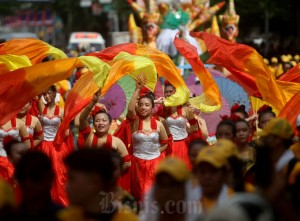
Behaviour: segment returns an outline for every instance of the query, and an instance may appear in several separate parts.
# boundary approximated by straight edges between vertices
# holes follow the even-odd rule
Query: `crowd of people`
[[[211,122],[206,122],[201,116],[198,109],[189,102],[179,105],[165,105],[178,91],[179,85],[172,84],[169,80],[177,74],[183,80],[178,71],[158,80],[163,81],[163,97],[158,96],[147,87],[147,77],[141,70],[135,78],[135,86],[127,105],[126,116],[113,119],[105,105],[101,103],[102,87],[98,89],[79,112],[63,135],[62,144],[56,142],[61,126],[66,120],[64,104],[70,92],[72,83],[66,80],[57,82],[32,99],[11,119],[0,126],[0,220],[37,220],[66,221],[70,220],[87,221],[100,221],[137,220],[146,221],[183,220],[187,221],[218,220],[271,220],[300,220],[300,114],[294,113],[297,118],[295,129],[288,120],[277,116],[271,106],[264,104],[255,112],[247,112],[245,105],[235,104],[231,107],[230,115],[220,116],[215,132],[215,141],[211,142],[207,127]],[[79,82],[81,77],[88,76],[90,67],[81,66],[71,76]],[[272,59],[271,73],[276,77],[280,76],[279,69],[283,68]],[[211,93],[210,89],[217,90],[216,84],[210,88],[205,85],[204,92],[217,96],[221,93]],[[192,61],[192,68],[202,64],[196,53],[197,62]],[[219,106],[214,102],[209,102],[208,96],[203,101],[208,105]],[[260,91],[259,100],[266,96]]]

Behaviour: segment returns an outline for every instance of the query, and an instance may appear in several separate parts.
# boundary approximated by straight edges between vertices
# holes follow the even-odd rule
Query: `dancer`
[[[111,116],[102,108],[98,108],[94,109],[93,114],[93,124],[95,132],[92,131],[89,125],[89,120],[88,122],[89,115],[92,110],[99,99],[101,93],[101,89],[95,93],[92,100],[83,111],[80,116],[80,127],[79,125],[80,132],[83,136],[85,141],[85,147],[92,147],[97,148],[102,147],[117,150],[121,156],[123,160],[123,170],[127,169],[131,164],[130,157],[126,148],[123,142],[119,138],[112,135],[108,133],[112,122]]]
[[[146,80],[143,74],[140,74],[137,79],[136,84],[136,89],[129,103],[127,117],[130,122],[130,127],[132,134],[133,154],[131,172],[131,191],[133,195],[137,200],[141,200],[143,195],[150,187],[154,179],[155,168],[159,161],[163,158],[161,153],[166,150],[168,139],[165,129],[161,122],[152,117],[152,111],[154,107],[154,100],[152,96],[149,96],[149,93],[140,95],[140,91]]]
[[[256,156],[255,149],[251,146],[249,144],[249,139],[251,130],[248,122],[242,119],[240,119],[235,122],[236,126],[236,139],[235,139],[237,147],[239,152],[239,156],[240,158],[243,162],[244,169],[245,169],[253,165],[255,161],[255,154]]]
[[[31,144],[31,148],[36,148],[43,140],[43,132],[41,124],[38,118],[34,116],[29,114],[29,110],[31,109],[32,100],[25,105],[21,111],[17,114],[17,118],[23,121],[25,124],[26,129],[29,135]]]
[[[19,141],[23,141],[26,144],[27,148],[30,148],[30,140],[28,132],[27,132],[24,124],[21,120],[14,118],[9,121],[3,125],[0,126],[0,168],[1,166],[0,173],[0,177],[7,179],[12,176],[13,172],[13,167],[7,158],[7,154],[3,146],[3,141],[5,137],[9,136]]]
[[[195,118],[192,110],[186,105],[182,105],[174,107],[166,107],[162,105],[160,109],[157,111],[157,115],[161,116],[161,117],[165,118],[166,122],[171,133],[172,134],[173,142],[169,151],[167,152],[172,156],[176,156],[185,161],[188,167],[191,168],[191,165],[188,154],[188,145],[189,141],[199,138],[203,138],[201,130],[199,129],[198,122]],[[165,83],[165,87],[164,91],[165,97],[169,97],[176,92],[176,88],[167,81]],[[189,124],[189,129],[187,126],[187,120]]]
[[[41,100],[39,104],[40,116],[39,118],[43,127],[44,135],[44,139],[38,149],[43,152],[51,158],[53,164],[54,170],[56,174],[53,187],[51,192],[53,200],[57,203],[64,205],[67,205],[67,200],[64,186],[66,182],[66,169],[63,163],[63,158],[73,150],[71,146],[68,147],[65,142],[60,146],[55,146],[53,141],[54,141],[58,128],[62,120],[63,116],[63,110],[55,103],[56,89],[53,84],[50,88],[43,93],[44,100],[47,102],[45,106]]]

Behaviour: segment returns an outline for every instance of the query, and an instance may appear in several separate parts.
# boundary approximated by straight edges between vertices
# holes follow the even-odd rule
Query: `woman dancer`
[[[24,142],[29,149],[30,147],[30,138],[28,132],[27,132],[24,124],[21,120],[14,118],[12,118],[12,119],[3,125],[0,126],[0,177],[4,178],[5,179],[9,179],[13,174],[13,167],[7,158],[7,154],[5,150],[4,149],[3,142],[4,138],[9,136],[13,139]]]
[[[155,174],[155,167],[163,157],[161,153],[166,150],[168,139],[165,129],[161,122],[152,117],[152,111],[154,107],[154,102],[153,97],[148,94],[140,96],[140,91],[145,83],[145,78],[141,73],[136,82],[136,89],[129,104],[127,117],[130,122],[130,127],[132,134],[133,153],[131,171],[131,191],[133,195],[137,200],[141,200],[144,193],[149,189],[153,182]]]
[[[195,118],[192,110],[186,105],[182,105],[175,107],[167,107],[163,106],[157,111],[157,115],[161,116],[161,117],[165,118],[166,122],[171,133],[172,134],[173,142],[170,149],[167,154],[178,157],[185,161],[188,167],[191,168],[191,165],[188,154],[188,145],[189,141],[199,138],[203,138],[201,130],[199,129],[198,122]],[[176,91],[175,87],[168,82],[165,82],[165,88],[164,92],[166,98],[174,94]],[[189,129],[187,126],[187,121],[189,124]]]
[[[111,116],[102,108],[95,109],[95,113],[93,113],[93,123],[95,131],[94,133],[89,126],[89,122],[88,120],[90,112],[92,111],[95,105],[98,101],[101,92],[99,90],[94,96],[92,100],[83,111],[80,116],[80,124],[79,129],[84,138],[85,142],[85,147],[92,147],[97,148],[102,147],[117,150],[121,156],[123,160],[123,169],[128,168],[131,164],[130,157],[126,148],[123,142],[118,138],[108,133],[112,122]]]
[[[52,197],[55,202],[63,205],[67,205],[67,200],[65,191],[66,175],[66,169],[63,163],[64,157],[73,150],[73,146],[67,146],[65,142],[60,146],[55,146],[53,141],[54,141],[58,128],[62,120],[63,116],[63,110],[55,103],[56,89],[53,84],[50,88],[43,93],[44,100],[47,102],[45,106],[41,100],[39,104],[40,114],[39,118],[43,127],[44,135],[44,139],[38,149],[45,153],[52,159],[54,170],[56,174],[55,180],[52,189]]]
[[[31,104],[32,102],[30,101],[25,105],[21,111],[17,114],[17,118],[23,121],[25,125],[27,131],[29,135],[31,144],[31,148],[36,148],[43,140],[43,132],[41,124],[38,118],[28,113],[31,108]]]

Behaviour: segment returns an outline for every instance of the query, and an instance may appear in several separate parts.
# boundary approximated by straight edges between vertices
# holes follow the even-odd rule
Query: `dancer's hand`
[[[92,102],[97,103],[99,99],[99,98],[101,95],[102,88],[100,88],[93,96]]]
[[[146,83],[146,77],[144,73],[140,73],[137,78],[136,81],[136,89],[141,89]]]
[[[154,103],[157,104],[163,104],[165,102],[165,98],[163,97],[161,97],[156,100],[154,100]]]

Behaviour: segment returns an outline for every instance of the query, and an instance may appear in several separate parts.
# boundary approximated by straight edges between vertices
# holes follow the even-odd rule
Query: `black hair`
[[[93,123],[95,120],[95,116],[98,114],[106,114],[109,120],[110,125],[112,122],[112,118],[110,114],[105,111],[105,109],[101,109],[97,112],[95,113],[97,114],[93,115]]]
[[[218,125],[217,126],[216,131],[218,131],[221,126],[228,126],[232,128],[232,132],[235,137],[236,131],[236,127],[235,123],[231,120],[230,119],[226,119],[221,121],[220,121]]]
[[[56,87],[54,86],[56,85],[52,85],[47,89],[50,90],[56,93],[57,91]]]
[[[202,145],[206,146],[207,144],[208,146],[208,142],[206,140],[202,139],[196,139],[192,141],[189,146],[189,149],[191,149],[191,146],[199,144]]]
[[[148,93],[144,95],[139,98],[139,101],[144,98],[146,98],[150,99],[152,107],[153,109],[155,105],[154,102],[155,97],[153,93],[152,92],[148,92]]]
[[[103,182],[105,188],[110,188],[114,182],[114,176],[115,166],[113,162],[112,157],[111,150],[104,148],[85,148],[74,152],[67,156],[64,160],[64,162],[69,169],[83,172],[88,173],[94,173],[98,175]]]
[[[245,109],[246,108],[245,105],[240,105],[239,107],[233,110],[231,110],[231,114],[238,113],[242,113],[243,114],[246,119],[247,117],[248,119],[249,115]]]
[[[175,91],[176,89],[172,84],[168,83],[167,83],[164,85],[164,89],[166,89],[166,87],[170,86],[174,88]]]
[[[270,108],[267,108],[262,111],[258,111],[258,122],[260,122],[262,117],[266,114],[270,114],[274,117],[276,117],[276,114],[273,112],[272,107],[268,107]]]
[[[4,148],[7,154],[7,156],[11,156],[12,150],[14,145],[17,144],[22,143],[24,143],[15,139],[14,139],[10,141],[4,145]]]
[[[112,149],[111,152],[111,157],[116,159],[119,160],[120,164],[119,166],[122,168],[123,162],[123,160],[120,154],[116,149]]]
[[[240,119],[242,118],[238,119],[235,121],[235,125],[237,125],[237,123],[241,122],[245,123],[248,127],[250,130],[251,127],[249,123],[249,122],[244,119]]]
[[[38,151],[28,151],[30,152],[26,152],[17,164],[15,170],[15,175],[17,179],[20,183],[28,179],[34,181],[40,181],[45,179],[46,178],[51,178],[53,181],[54,175],[54,173],[52,163],[50,159],[47,155],[42,152]]]

